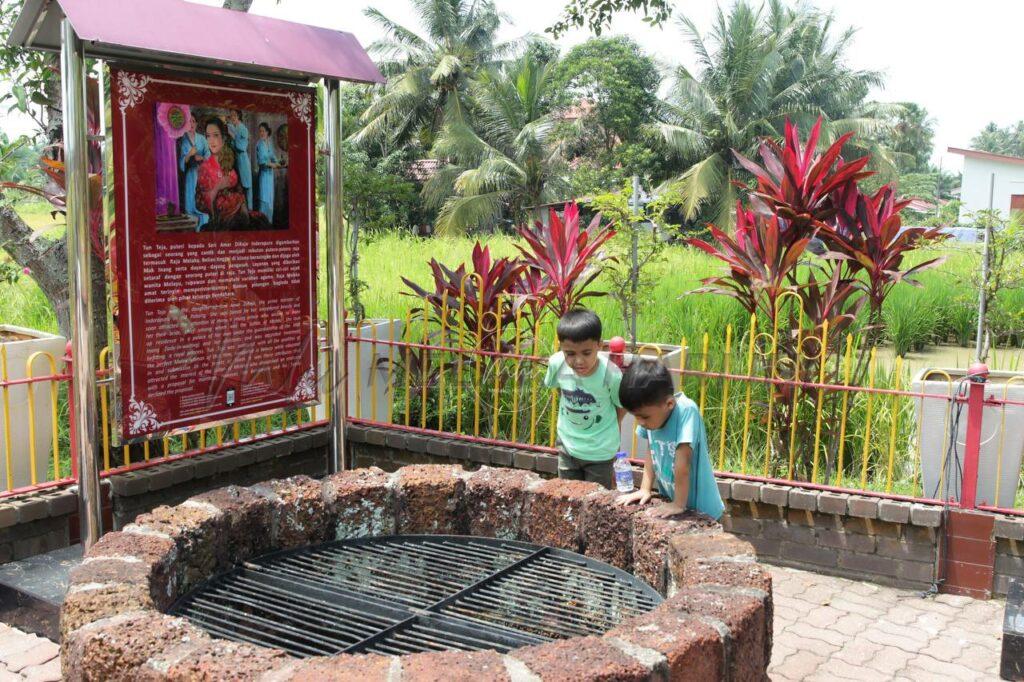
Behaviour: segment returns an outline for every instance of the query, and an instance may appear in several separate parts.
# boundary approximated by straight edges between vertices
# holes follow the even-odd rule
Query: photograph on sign
[[[162,102],[155,105],[156,126],[154,137],[154,152],[157,182],[157,231],[238,231],[288,228],[288,180],[287,117],[283,114]]]
[[[191,78],[152,75],[112,69],[115,194],[114,249],[110,271],[118,359],[115,408],[123,443],[310,404],[318,399],[314,169],[315,127],[311,92]]]

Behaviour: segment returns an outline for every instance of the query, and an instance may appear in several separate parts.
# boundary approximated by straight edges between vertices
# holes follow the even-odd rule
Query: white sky
[[[1024,117],[1024,88],[1019,87],[1020,27],[1024,25],[1024,2],[1016,0],[816,0],[815,6],[836,9],[840,25],[860,28],[848,58],[854,67],[883,70],[887,76],[885,89],[872,95],[882,101],[913,101],[925,106],[936,122],[934,162],[951,171],[962,168],[962,158],[945,152],[948,146],[968,147],[970,139],[990,120],[1004,126]],[[255,0],[251,12],[353,32],[365,46],[381,35],[377,27],[362,15],[362,8],[373,5],[389,17],[412,28],[416,24],[407,0],[373,0],[366,2],[311,0]],[[610,33],[630,35],[662,62],[694,64],[693,54],[674,23],[655,30],[629,14],[616,17]],[[512,19],[502,38],[513,38],[530,32],[539,33],[558,18],[563,4],[561,0],[496,0],[499,9]],[[714,0],[679,0],[676,11],[687,13],[703,31],[708,28],[719,4]],[[559,43],[563,50],[590,37],[581,31],[564,36]],[[3,120],[2,128],[22,132],[26,121]],[[220,4],[219,0],[198,0],[206,4]]]

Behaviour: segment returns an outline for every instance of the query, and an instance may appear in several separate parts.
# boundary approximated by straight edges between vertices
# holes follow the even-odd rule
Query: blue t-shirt
[[[681,444],[689,444],[692,449],[690,479],[687,508],[696,510],[716,519],[722,515],[724,508],[717,486],[709,454],[705,426],[697,405],[680,392],[675,397],[676,404],[662,428],[651,430],[638,426],[636,430],[638,437],[649,441],[654,472],[659,493],[668,500],[673,500],[675,488],[674,471],[676,448]]]

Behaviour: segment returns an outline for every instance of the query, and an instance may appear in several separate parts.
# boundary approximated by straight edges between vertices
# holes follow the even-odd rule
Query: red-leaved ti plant
[[[609,226],[601,224],[601,215],[595,216],[588,227],[580,229],[579,208],[576,203],[566,203],[561,218],[554,209],[550,210],[548,226],[537,220],[533,227],[522,226],[517,229],[527,244],[518,248],[527,267],[542,276],[546,294],[544,303],[558,317],[578,306],[583,299],[603,294],[588,289],[601,271],[600,248],[616,234]]]

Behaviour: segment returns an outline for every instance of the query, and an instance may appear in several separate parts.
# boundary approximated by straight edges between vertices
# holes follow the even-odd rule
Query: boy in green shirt
[[[619,425],[624,411],[619,400],[619,384],[622,376],[619,368],[609,361],[607,355],[599,353],[603,327],[598,316],[590,310],[574,309],[565,314],[556,327],[561,350],[550,357],[544,383],[547,387],[560,389],[557,428],[559,459],[559,478],[594,481],[612,489],[614,457],[620,441]]]

